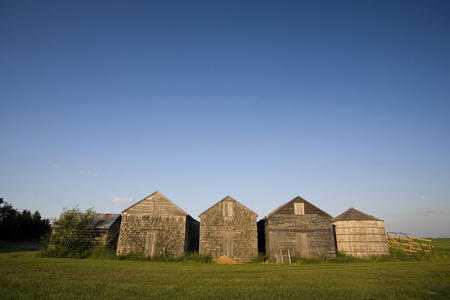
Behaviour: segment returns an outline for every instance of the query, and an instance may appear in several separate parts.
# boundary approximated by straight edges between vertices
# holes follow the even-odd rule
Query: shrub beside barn
[[[92,243],[100,243],[104,245],[111,243],[115,243],[118,239],[119,235],[121,220],[121,214],[103,213],[99,213],[96,217],[91,224],[93,228],[92,229],[90,238],[92,241]],[[64,235],[71,234],[72,230],[62,229],[56,225],[51,225],[51,235],[50,246],[52,245],[52,241],[56,238],[61,237]]]
[[[231,197],[227,196],[204,212],[200,216],[200,253],[213,256],[211,258],[217,258],[223,255],[227,255],[239,262],[245,262],[256,256],[258,244],[257,237],[257,214],[252,211]]]
[[[123,211],[122,221],[116,255],[121,255],[129,253],[138,253],[142,252],[147,256],[152,256],[163,253],[171,255],[179,255],[189,251],[198,251],[199,223],[188,214],[163,195],[157,191]]]
[[[335,227],[335,234],[338,251],[344,254],[359,257],[364,257],[376,255],[385,255],[389,254],[389,247],[386,236],[385,230],[384,221],[352,208],[350,208],[332,220]]]
[[[282,205],[267,216],[258,222],[258,230],[260,234],[259,241],[259,252],[265,252],[268,256],[280,259],[284,255],[306,257],[311,257],[324,255],[326,257],[335,257],[336,253],[332,221],[332,216],[302,198],[298,196],[292,200]]]

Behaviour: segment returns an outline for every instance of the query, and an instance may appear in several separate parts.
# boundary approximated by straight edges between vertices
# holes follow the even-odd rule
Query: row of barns
[[[345,254],[356,256],[380,255],[389,253],[383,221],[372,216],[351,208],[335,218],[302,198],[297,197],[279,207],[257,223],[257,214],[230,196],[226,197],[199,215],[200,223],[158,191],[124,210],[121,214],[101,215],[99,233],[97,239],[102,240],[101,236],[117,238],[117,255],[141,252],[148,256],[164,253],[177,256],[189,251],[197,251],[215,258],[226,255],[240,262],[246,262],[261,252],[282,262],[288,260],[291,256],[312,257],[317,256],[334,257],[337,250]]]

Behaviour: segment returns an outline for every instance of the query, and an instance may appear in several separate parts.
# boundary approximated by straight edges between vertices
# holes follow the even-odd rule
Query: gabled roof
[[[95,228],[109,228],[117,219],[121,217],[121,214],[114,214],[109,213],[105,214],[99,214],[97,218],[93,221]]]
[[[162,197],[166,200],[172,204],[177,208],[184,214],[187,216],[190,215],[187,213],[174,203],[158,191],[155,191],[155,192],[148,196],[136,203],[121,212],[123,213],[135,206],[144,201],[152,197],[157,195],[158,196]]]
[[[216,203],[199,215],[199,217],[200,217],[211,209],[217,205],[221,202],[226,201],[233,201],[239,204],[257,216],[259,216],[254,212],[238,201],[231,197],[232,196],[227,195],[226,197]]]
[[[349,209],[333,219],[333,222],[344,221],[363,220],[368,220],[383,221],[379,219],[372,216],[357,210],[353,208],[349,208]]]
[[[282,205],[276,209],[268,215],[262,219],[265,220],[269,218],[293,202],[298,201],[305,203],[312,206],[313,207],[322,212],[326,215],[332,218],[332,216],[320,209],[316,206],[312,204],[306,200],[299,196],[296,197],[290,201]]]

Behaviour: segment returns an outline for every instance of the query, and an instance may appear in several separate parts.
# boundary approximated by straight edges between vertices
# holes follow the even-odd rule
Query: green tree
[[[0,240],[9,241],[14,241],[16,237],[17,233],[17,228],[16,217],[18,213],[16,209],[10,204],[6,202],[4,202],[3,198],[0,198]]]
[[[41,240],[46,234],[50,232],[50,220],[48,219],[42,219],[41,215],[39,211],[35,211],[32,216],[33,231],[32,236],[33,240]]]
[[[17,225],[17,229],[16,234],[17,232],[16,240],[27,241],[32,241],[33,239],[34,232],[34,228],[32,220],[32,216],[31,211],[25,209],[20,214],[19,212],[16,216],[16,220],[15,221]]]
[[[94,225],[93,221],[97,218],[98,214],[91,208],[83,212],[77,207],[70,209],[64,208],[63,212],[58,219],[53,220],[53,229],[49,243],[48,250],[52,256],[65,257],[72,257],[81,258],[85,256],[88,250],[94,246],[93,237]]]
[[[39,241],[44,235],[50,231],[50,223],[49,219],[42,219],[40,214],[37,210],[33,215],[30,211],[25,209],[21,212],[17,211],[11,204],[4,202],[3,198],[0,198],[0,240],[9,241]]]

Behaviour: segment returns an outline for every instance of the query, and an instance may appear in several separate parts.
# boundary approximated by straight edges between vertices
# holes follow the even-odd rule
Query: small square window
[[[294,214],[297,215],[302,215],[306,214],[304,212],[304,203],[294,203]]]

